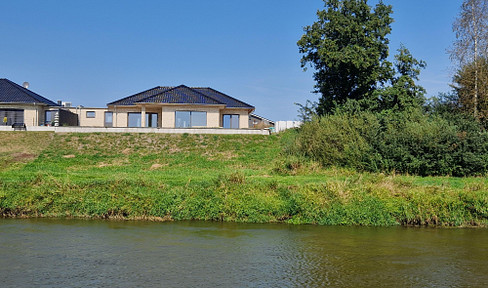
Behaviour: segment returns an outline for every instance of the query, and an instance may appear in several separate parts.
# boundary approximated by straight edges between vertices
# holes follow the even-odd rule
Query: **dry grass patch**
[[[0,153],[23,153],[35,155],[39,155],[45,148],[51,144],[54,138],[54,133],[48,132],[0,132]]]
[[[150,170],[156,170],[161,168],[164,167],[168,166],[170,164],[166,163],[164,164],[154,163],[154,165],[153,163],[149,169]]]
[[[54,133],[48,132],[21,132],[18,131],[14,132],[0,132],[0,167],[3,169],[11,167],[20,164],[28,163],[34,161],[48,146],[52,144],[54,137]]]

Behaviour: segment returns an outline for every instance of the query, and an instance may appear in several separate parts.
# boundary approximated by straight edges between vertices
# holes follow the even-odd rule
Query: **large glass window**
[[[146,113],[145,123],[146,127],[151,127],[155,128],[158,127],[158,114],[156,113]]]
[[[141,127],[141,113],[139,112],[129,112],[128,115],[128,127]]]
[[[176,111],[175,116],[175,126],[176,128],[199,127],[206,127],[207,125],[207,112],[197,111]]]
[[[223,117],[223,128],[232,129],[238,129],[239,127],[239,115],[237,114],[224,114]]]
[[[207,113],[205,112],[195,111],[191,111],[191,127],[206,127],[207,125]]]
[[[55,115],[57,111],[45,111],[45,120],[44,125],[49,126],[54,126]]]
[[[113,112],[107,111],[106,113],[105,111],[105,115],[104,118],[105,116],[104,125],[106,127],[113,127]]]
[[[191,127],[190,116],[190,111],[176,111],[175,116],[176,114],[175,126],[177,128],[184,128]]]
[[[24,123],[24,110],[18,109],[0,109],[0,126],[10,126],[15,123]]]
[[[96,116],[96,115],[95,111],[86,111],[86,118],[95,118]]]

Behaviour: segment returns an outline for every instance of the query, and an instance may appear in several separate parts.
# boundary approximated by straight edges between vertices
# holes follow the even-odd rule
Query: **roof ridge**
[[[154,89],[156,89],[160,86],[156,86],[158,87],[151,88],[141,92],[131,95],[125,97],[117,100],[115,101],[110,102],[106,105],[110,105],[116,102],[119,102],[134,96],[137,95],[150,91]]]
[[[196,89],[198,88],[193,88],[186,86],[184,86],[199,94],[206,98],[208,98],[216,102],[221,104],[226,105],[226,104],[214,98],[204,94],[199,91],[195,90]]]
[[[170,89],[168,89],[159,93],[153,95],[142,99],[134,103],[138,103],[153,97],[155,97],[164,93],[165,93],[169,92],[178,88],[186,88],[190,90],[195,93],[196,93],[204,97],[205,98],[209,99],[218,103],[221,104],[225,105],[225,103],[223,103],[220,101],[204,94],[196,90],[195,89],[195,88],[190,87],[183,84],[177,86],[175,86]]]
[[[152,90],[158,88],[168,88],[170,89],[166,89],[153,95],[145,97],[134,103],[137,103],[152,97],[158,95],[159,95],[168,91],[170,91],[174,89],[176,87],[172,86],[174,87],[169,86],[165,87],[161,86],[158,86],[156,87],[150,90]],[[141,94],[149,91],[144,91],[135,95]]]
[[[114,105],[112,104],[116,102],[120,102],[122,101],[133,97],[150,91],[160,88],[167,88],[171,86],[165,87],[161,86],[157,86],[152,88],[151,88],[135,94],[125,97],[121,99],[116,100],[109,103],[106,105]],[[153,96],[145,96],[147,97],[140,99],[143,100]],[[169,89],[168,89],[164,91],[166,91],[171,90]],[[158,93],[154,95],[158,95],[160,93]],[[175,87],[171,87],[171,89],[174,88]]]
[[[150,96],[148,96],[139,100],[139,101],[133,103],[138,103],[153,97],[160,95],[164,93],[169,92],[181,86],[186,86],[184,85],[180,85],[178,86],[174,86],[169,89],[165,90]],[[150,90],[144,91],[138,94],[144,93],[148,91],[152,90],[151,88]],[[164,88],[161,86],[157,86],[156,88]],[[136,93],[135,95],[137,95]]]

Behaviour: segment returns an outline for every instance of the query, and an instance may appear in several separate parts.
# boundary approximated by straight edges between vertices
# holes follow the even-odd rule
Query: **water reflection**
[[[488,258],[488,229],[457,229],[337,227],[233,224],[192,222],[166,223],[65,220],[30,220],[0,219],[0,277],[3,287],[88,287],[114,286],[119,287],[313,287],[330,286],[353,287],[379,287],[484,286],[488,281],[486,262]]]

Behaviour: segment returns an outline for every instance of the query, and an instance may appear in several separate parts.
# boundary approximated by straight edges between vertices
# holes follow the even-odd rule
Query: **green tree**
[[[390,24],[394,21],[391,17],[392,7],[381,2],[376,5],[374,9],[368,5],[367,0],[324,0],[325,9],[317,12],[318,20],[310,26],[304,28],[305,33],[298,42],[299,50],[303,55],[301,61],[302,67],[306,69],[307,63],[315,69],[314,78],[316,82],[315,91],[321,94],[317,109],[319,115],[331,113],[339,105],[343,105],[350,99],[366,103],[373,97],[375,90],[389,81],[392,76],[391,63],[387,61],[389,41],[387,37],[391,30]]]
[[[458,105],[463,112],[472,114],[478,119],[485,123],[488,123],[488,59],[483,57],[474,62],[462,66],[453,77],[453,84],[452,86],[457,94]],[[474,97],[474,93],[476,93],[476,97]]]
[[[377,91],[378,105],[379,110],[387,110],[402,111],[421,108],[425,101],[424,95],[426,90],[421,86],[416,84],[415,81],[418,81],[421,69],[425,68],[426,64],[424,61],[415,59],[408,49],[402,45],[398,50],[398,54],[395,55],[395,66],[397,75],[391,78],[391,86],[386,87]]]
[[[317,117],[317,107],[318,103],[307,100],[305,104],[305,105],[298,103],[293,103],[299,107],[299,108],[297,112],[299,113],[298,116],[300,120],[300,121],[305,122],[311,121],[316,115]]]
[[[453,25],[453,30],[456,34],[456,40],[450,51],[451,59],[458,62],[460,72],[455,77],[454,81],[460,81],[459,76],[463,75],[472,78],[466,81],[472,82],[472,85],[463,86],[467,89],[462,96],[465,97],[469,94],[471,98],[469,106],[473,115],[478,118],[479,105],[480,101],[485,101],[480,99],[480,93],[479,89],[482,82],[480,78],[482,66],[480,62],[487,58],[488,54],[488,0],[464,0],[462,4],[460,13]],[[463,70],[468,70],[473,72],[464,73]],[[469,67],[464,68],[467,64]]]

